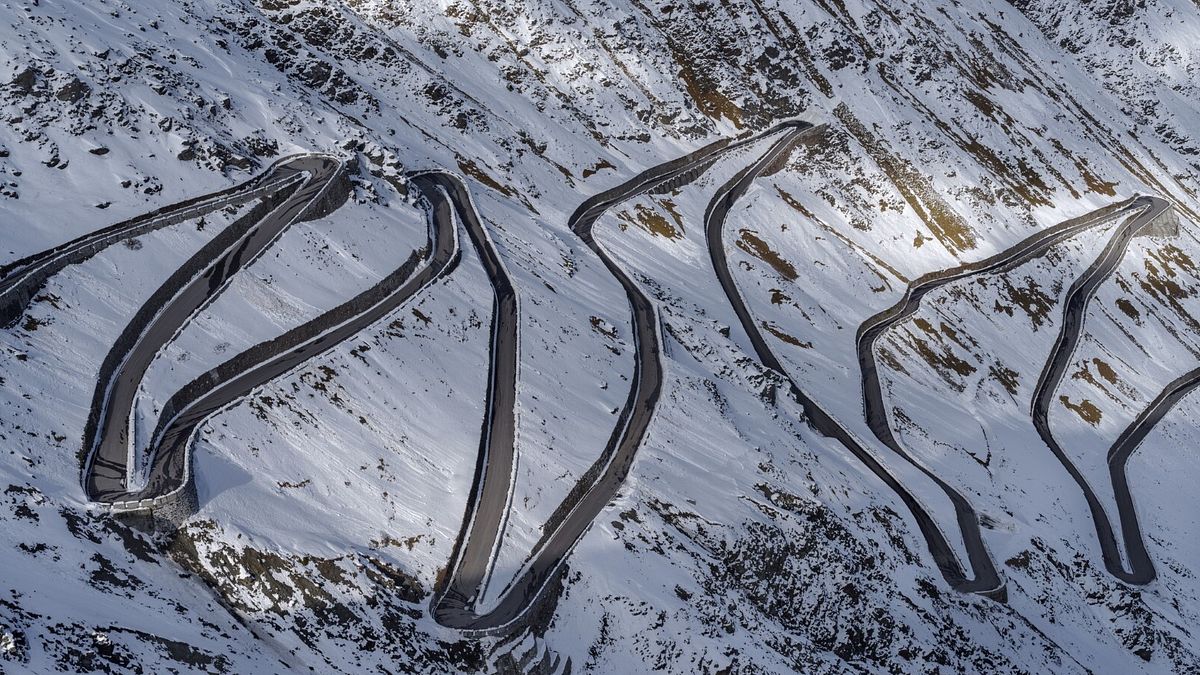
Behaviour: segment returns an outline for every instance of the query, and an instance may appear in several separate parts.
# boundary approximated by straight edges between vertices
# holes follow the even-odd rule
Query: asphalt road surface
[[[916,313],[923,297],[931,291],[957,280],[981,274],[994,273],[1017,267],[1036,257],[1044,255],[1049,248],[1078,234],[1134,212],[1141,214],[1120,227],[1106,250],[1105,260],[1113,265],[1117,263],[1130,237],[1167,207],[1167,203],[1156,198],[1140,197],[1104,208],[1080,218],[1069,220],[1031,236],[1005,251],[980,261],[925,275],[911,283],[899,302],[865,321],[858,330],[856,341],[862,378],[864,410],[869,427],[879,440],[899,454],[908,457],[891,428],[877,371],[874,347],[879,337],[894,325]],[[983,549],[977,518],[969,504],[959,496],[953,503],[978,575],[979,568],[976,560],[987,552]],[[1056,379],[1049,388],[1050,396],[1057,385]],[[920,467],[942,486],[942,481]],[[1135,520],[1134,534],[1141,546]],[[1098,284],[1102,276],[1092,278]],[[1069,353],[1061,358],[1069,360]]]
[[[1129,217],[1117,228],[1097,259],[1071,286],[1064,301],[1063,317],[1055,343],[1043,369],[1033,395],[1031,413],[1034,424],[1040,436],[1078,485],[1086,500],[1097,531],[1104,563],[1110,574],[1128,583],[1141,585],[1153,581],[1156,576],[1153,564],[1141,538],[1130,493],[1125,482],[1123,468],[1119,480],[1114,480],[1113,487],[1122,521],[1134,527],[1122,527],[1129,568],[1125,567],[1111,522],[1094,491],[1054,437],[1049,425],[1049,409],[1077,345],[1089,302],[1098,287],[1110,276],[1122,259],[1132,238],[1171,206],[1167,201],[1152,197],[1140,197],[1133,203],[1138,213]]]
[[[976,593],[1001,600],[1005,597],[1004,584],[994,567],[978,533],[978,525],[967,501],[930,472],[925,471],[950,497],[960,515],[960,525],[964,525],[961,504],[969,516],[965,525],[973,526],[974,538],[964,526],[964,539],[971,557],[976,578],[968,579],[953,550],[931,516],[917,498],[895,478],[855,436],[833,418],[792,380],[769,346],[741,295],[729,267],[722,234],[728,211],[773,157],[789,148],[803,130],[798,130],[781,139],[764,159],[736,175],[718,191],[708,208],[705,223],[709,252],[716,274],[729,301],[760,362],[786,380],[790,396],[801,406],[810,425],[821,434],[835,439],[890,488],[903,501],[915,520],[940,571],[948,583],[957,590]],[[892,448],[911,463],[911,458],[897,448]]]
[[[1126,463],[1130,456],[1164,416],[1180,401],[1200,384],[1200,369],[1194,369],[1169,383],[1141,414],[1120,434],[1108,452],[1107,459],[1113,489],[1117,499],[1119,517],[1127,551],[1138,549],[1146,557],[1142,564],[1150,563],[1142,541],[1141,529],[1130,494],[1126,472]],[[1150,581],[1155,575],[1152,565],[1148,574],[1140,575]]]
[[[298,158],[287,158],[276,163],[257,178],[231,188],[176,204],[93,232],[53,248],[0,267],[0,326],[7,326],[16,322],[45,280],[69,265],[81,262],[103,248],[127,239],[188,219],[197,218],[227,206],[243,204],[263,193],[278,190],[293,184],[303,177]]]
[[[1124,572],[1109,523],[1093,494],[1050,435],[1045,412],[1073,351],[1089,297],[1120,261],[1129,239],[1167,206],[1162,200],[1143,197],[1043,231],[990,259],[922,277],[910,284],[902,301],[864,322],[856,335],[867,421],[877,439],[934,479],[954,503],[974,576],[970,579],[941,531],[917,499],[850,433],[807,396],[789,377],[760,332],[730,273],[721,233],[729,210],[764,170],[783,156],[812,125],[791,121],[736,140],[724,140],[652,168],[583,202],[570,218],[569,227],[623,287],[630,305],[634,344],[634,372],[629,393],[606,446],[590,470],[583,475],[514,580],[506,585],[492,608],[476,607],[488,584],[509,511],[516,449],[515,406],[519,364],[519,309],[517,292],[460,179],[444,171],[410,173],[411,182],[430,206],[430,230],[428,246],[374,287],[273,341],[249,349],[192,382],[169,402],[146,449],[151,462],[145,487],[130,491],[132,446],[130,418],[138,387],[156,353],[225,288],[231,277],[254,260],[319,201],[343,165],[329,156],[309,155],[283,160],[254,181],[101,230],[0,269],[0,305],[20,314],[31,291],[64,266],[124,238],[269,192],[297,186],[281,203],[236,236],[158,308],[129,346],[113,349],[120,362],[109,379],[98,383],[95,433],[86,439],[85,491],[94,502],[126,502],[168,494],[190,481],[190,445],[202,422],[256,389],[375,323],[452,270],[461,258],[455,214],[477,250],[494,292],[488,383],[475,480],[445,581],[435,591],[432,614],[440,624],[470,632],[504,632],[518,623],[536,602],[594,520],[618,493],[648,428],[663,385],[657,307],[594,239],[593,224],[612,206],[638,195],[667,190],[696,179],[724,152],[779,134],[765,154],[718,189],[704,217],[709,250],[718,279],[761,363],[787,381],[790,393],[816,431],[839,441],[902,499],[913,515],[943,576],[953,588],[1003,600],[1006,591],[979,534],[978,518],[964,498],[908,455],[890,429],[875,366],[874,343],[886,329],[915,312],[924,294],[955,279],[1019,265],[1063,239],[1134,209],[1139,212],[1122,224],[1097,261],[1069,290],[1062,330],[1036,390],[1032,415],[1043,437],[1088,495],[1109,568],[1126,580],[1141,584],[1153,578],[1124,481],[1124,461],[1166,411],[1200,382],[1200,369],[1173,381],[1115,443],[1108,456],[1133,572]]]
[[[539,541],[514,581],[505,586],[495,607],[480,612],[470,604],[493,561],[483,556],[493,557],[500,532],[497,513],[506,510],[511,484],[512,449],[504,450],[495,442],[487,444],[487,465],[477,468],[476,486],[464,525],[471,532],[466,538],[466,553],[456,554],[452,575],[463,579],[449,581],[447,592],[434,599],[434,618],[441,624],[470,632],[501,632],[516,624],[535,603],[580,538],[616,494],[627,475],[654,412],[663,382],[656,308],[634,282],[593,238],[592,226],[607,209],[634,196],[692,180],[721,154],[787,129],[810,126],[801,122],[788,122],[736,141],[719,141],[690,154],[648,169],[622,184],[589,198],[572,215],[567,225],[601,261],[625,291],[631,308],[635,353],[632,387],[602,456],[571,493],[565,516]],[[493,348],[494,358],[504,351]],[[461,562],[472,559],[469,569]],[[491,524],[480,527],[481,520]],[[491,482],[501,487],[489,488]]]
[[[448,200],[421,176],[412,181],[431,204],[430,241],[423,252],[426,262],[413,274],[409,269],[416,255],[397,271],[358,296],[294,329],[281,339],[271,341],[282,348],[265,350],[253,348],[197,379],[204,387],[168,418],[161,420],[147,451],[152,460],[147,484],[141,492],[115,497],[123,501],[159,496],[178,488],[186,481],[190,466],[190,447],[198,427],[213,415],[248,395],[255,389],[277,378],[355,335],[386,316],[453,269],[458,260],[458,244]],[[288,339],[289,335],[303,336],[303,339]]]
[[[188,321],[222,291],[236,272],[256,259],[282,232],[299,219],[322,195],[342,167],[342,162],[328,156],[306,155],[288,165],[307,174],[303,182],[285,201],[248,229],[160,308],[134,341],[122,354],[119,366],[108,380],[98,383],[99,417],[92,436],[84,439],[89,458],[84,473],[84,486],[89,499],[101,502],[126,501],[131,498],[128,489],[131,466],[132,439],[130,435],[130,416],[139,386],[148,367],[162,346],[168,343]],[[185,472],[178,462],[156,462],[144,494],[158,496],[166,486],[180,483]]]
[[[430,184],[420,189],[428,194],[431,188],[440,189],[453,206],[479,256],[493,288],[493,307],[491,329],[491,353],[483,423],[475,477],[467,505],[463,528],[453,550],[446,582],[434,593],[433,614],[441,624],[454,626],[470,623],[475,617],[468,609],[483,591],[490,576],[495,551],[501,541],[509,507],[512,474],[516,452],[515,407],[519,350],[518,332],[520,319],[516,291],[492,242],[481,222],[463,183],[451,173],[428,172],[415,179]]]
[[[967,500],[943,480],[909,455],[892,430],[877,370],[875,344],[882,334],[917,311],[925,295],[941,286],[971,276],[1011,269],[1045,253],[1052,246],[1089,229],[1110,221],[1134,206],[1132,201],[1104,208],[1081,218],[1066,221],[1046,230],[1034,234],[1010,248],[986,259],[954,268],[924,275],[908,285],[905,294],[899,302],[864,321],[857,330],[856,345],[861,374],[865,418],[874,436],[882,443],[931,478],[950,497],[975,576],[973,580],[966,579],[952,551],[942,548],[946,542],[926,539],[943,572],[951,586],[965,591],[984,592],[1003,583],[983,542],[977,515]]]

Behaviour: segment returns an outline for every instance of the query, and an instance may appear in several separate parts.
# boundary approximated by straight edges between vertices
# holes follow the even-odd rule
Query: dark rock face
[[[483,666],[483,655],[480,645],[467,641],[427,643],[423,638],[418,621],[424,616],[423,602],[429,592],[419,581],[380,559],[364,555],[330,558],[295,557],[249,548],[236,548],[220,542],[216,524],[201,520],[190,523],[175,535],[169,549],[173,559],[213,588],[236,613],[257,616],[268,629],[294,631],[307,643],[326,645],[330,667],[343,667],[353,662],[362,665],[374,661],[409,665],[411,672],[479,671]]]

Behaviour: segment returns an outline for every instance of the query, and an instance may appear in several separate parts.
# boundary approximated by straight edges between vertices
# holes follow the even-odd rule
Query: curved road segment
[[[463,527],[452,551],[449,573],[434,595],[433,614],[441,624],[453,626],[470,623],[475,617],[468,609],[487,586],[495,553],[501,541],[508,512],[516,450],[515,408],[519,349],[519,314],[517,294],[504,266],[471,201],[468,191],[460,179],[448,172],[427,172],[414,179],[428,184],[421,191],[438,190],[452,203],[478,254],[493,288],[493,308],[491,328],[491,354],[480,445],[473,485],[468,498]]]
[[[1132,238],[1170,207],[1170,202],[1154,197],[1139,197],[1132,206],[1141,212],[1130,216],[1117,228],[1097,259],[1069,289],[1064,302],[1063,318],[1055,344],[1046,362],[1034,392],[1031,409],[1034,424],[1040,436],[1078,485],[1085,497],[1097,531],[1104,563],[1110,574],[1128,583],[1141,585],[1153,581],[1156,575],[1153,564],[1144,546],[1122,468],[1120,481],[1114,480],[1114,494],[1123,523],[1134,523],[1132,528],[1122,528],[1129,569],[1125,567],[1109,518],[1094,491],[1054,437],[1049,425],[1049,409],[1076,347],[1090,300],[1099,286],[1110,276],[1122,259]]]
[[[322,154],[297,158],[290,166],[308,174],[300,186],[261,220],[252,223],[198,273],[182,285],[163,306],[152,308],[154,315],[127,347],[119,343],[106,360],[119,364],[110,377],[98,383],[93,408],[100,413],[86,431],[84,440],[88,455],[84,476],[84,487],[90,500],[104,502],[130,500],[128,488],[132,465],[129,459],[132,443],[130,417],[139,386],[147,369],[159,351],[199,312],[225,288],[236,272],[256,259],[292,224],[300,219],[325,193],[343,166],[339,160]],[[174,463],[156,462],[143,494],[151,496],[162,495],[182,485],[185,471]]]
[[[1082,217],[1066,221],[1046,230],[1033,234],[1007,250],[980,261],[924,275],[909,285],[904,296],[899,302],[866,320],[857,331],[856,343],[862,376],[864,411],[869,426],[876,437],[899,454],[905,454],[891,428],[876,365],[875,344],[886,331],[918,310],[923,297],[933,290],[952,282],[975,275],[996,273],[1017,267],[1045,254],[1051,247],[1079,234],[1134,211],[1141,211],[1140,215],[1118,229],[1106,250],[1109,262],[1114,265],[1121,259],[1111,257],[1115,250],[1123,251],[1130,237],[1167,208],[1168,202],[1150,197],[1139,197],[1105,207]],[[971,540],[980,541],[978,520],[967,502],[955,500],[955,505],[959,521],[964,531],[964,540],[971,546]],[[986,554],[977,542],[973,548],[977,555]],[[1056,379],[1048,389],[1047,402],[1058,382]],[[1122,521],[1133,511],[1122,507]],[[1132,531],[1140,544],[1135,520]],[[1095,279],[1097,284],[1106,275]],[[1064,361],[1069,358],[1069,354],[1062,357]]]
[[[279,377],[317,355],[341,343],[386,316],[453,269],[459,259],[457,238],[447,199],[418,178],[413,181],[430,203],[431,219],[430,242],[422,252],[415,253],[396,271],[356,297],[273,340],[246,351],[196,379],[183,388],[184,400],[177,402],[178,394],[169,401],[146,452],[151,459],[148,484],[139,492],[111,495],[102,501],[128,501],[165,495],[183,486],[189,478],[191,444],[197,428],[212,415],[248,395],[255,389]],[[423,253],[425,264],[413,274],[413,268]]]
[[[120,504],[172,494],[190,481],[190,445],[198,427],[215,413],[377,321],[451,271],[461,258],[454,213],[469,235],[492,284],[494,296],[488,385],[475,480],[445,581],[435,590],[432,611],[438,623],[469,632],[505,632],[528,612],[598,514],[609,504],[627,475],[653,414],[664,381],[655,305],[595,240],[592,226],[607,209],[634,196],[672,188],[695,179],[725,152],[782,133],[762,157],[721,186],[704,215],[708,246],[718,278],[761,363],[789,381],[790,392],[817,431],[838,440],[898,494],[912,512],[943,575],[954,588],[1004,600],[1004,586],[982,544],[976,517],[965,500],[925,468],[921,467],[954,501],[976,578],[969,580],[944,536],[919,502],[847,431],[796,386],[763,339],[730,273],[721,235],[729,209],[766,167],[779,159],[812,124],[788,121],[756,134],[718,141],[690,154],[651,168],[620,185],[588,198],[571,216],[568,226],[601,261],[625,291],[630,305],[635,357],[631,389],[603,453],[581,479],[515,579],[505,587],[495,605],[482,611],[476,606],[489,580],[508,514],[516,450],[515,403],[519,363],[519,310],[517,293],[461,179],[445,171],[410,173],[411,183],[423,196],[430,210],[429,244],[371,289],[278,338],[253,347],[184,386],[167,404],[147,448],[150,464],[145,487],[130,491],[132,445],[130,419],[138,385],[157,352],[226,287],[231,277],[262,254],[292,224],[312,213],[343,167],[341,161],[320,154],[286,158],[251,182],[123,222],[0,269],[0,320],[12,322],[47,277],[117,241],[266,194],[287,195],[264,216],[228,236],[232,243],[203,251],[197,274],[177,281],[180,288],[156,306],[144,307],[152,316],[126,346],[114,347],[112,376],[97,384],[95,419],[85,438],[84,486],[90,500]],[[891,434],[875,368],[873,344],[887,328],[913,313],[927,292],[954,279],[1020,264],[1057,242],[1128,209],[1143,208],[1141,215],[1128,221],[1085,276],[1072,287],[1060,340],[1039,384],[1033,415],[1042,416],[1074,346],[1088,297],[1115,266],[1130,238],[1166,206],[1161,200],[1142,198],[1039,233],[994,258],[923,277],[910,285],[902,302],[863,323],[857,337],[868,422],[880,441],[917,466]],[[1173,382],[1118,440],[1108,455],[1115,485],[1124,486],[1124,462],[1158,420],[1200,381],[1200,369]],[[1143,553],[1127,490],[1117,488],[1128,547]],[[1071,470],[1048,430],[1042,435]],[[1112,536],[1101,508],[1097,527]]]
[[[975,576],[975,580],[967,580],[952,550],[948,549],[938,533],[927,539],[933,554],[949,583],[960,590],[976,592],[999,588],[1003,583],[983,541],[977,514],[965,498],[906,451],[892,430],[877,371],[875,344],[888,329],[916,312],[926,294],[955,280],[1015,267],[1046,252],[1050,247],[1083,231],[1106,222],[1127,207],[1127,203],[1108,207],[1078,219],[1073,219],[1033,235],[999,254],[980,261],[924,275],[910,283],[900,301],[864,321],[856,333],[856,347],[862,381],[864,415],[873,434],[880,442],[914,466],[936,483],[951,500]],[[907,504],[910,497],[901,496]],[[921,515],[919,521],[929,516]]]
[[[726,254],[722,233],[729,209],[745,191],[765,166],[797,140],[800,130],[786,136],[759,162],[736,175],[719,190],[708,207],[705,222],[709,254],[722,287],[763,366],[775,372],[787,381],[790,395],[802,408],[811,426],[824,436],[834,438],[898,495],[912,514],[940,571],[948,584],[959,591],[975,593],[1003,601],[1006,596],[1003,581],[997,573],[985,548],[973,510],[963,497],[935,475],[918,464],[897,445],[890,445],[892,450],[924,472],[945,492],[954,504],[975,575],[969,580],[954,551],[924,506],[856,438],[799,388],[769,347],[739,291],[731,273]]]
[[[1151,564],[1142,542],[1141,530],[1129,490],[1126,472],[1126,463],[1130,456],[1164,416],[1180,401],[1200,384],[1200,368],[1191,371],[1170,382],[1164,389],[1118,437],[1106,455],[1113,489],[1117,497],[1118,514],[1127,551],[1137,549],[1146,557],[1144,563]],[[1154,579],[1155,573],[1152,565],[1146,569],[1149,573],[1147,581]]]
[[[435,594],[433,613],[438,623],[472,633],[502,632],[517,623],[536,602],[565,559],[599,513],[609,504],[627,475],[656,406],[663,381],[656,308],[635,283],[595,241],[592,226],[607,209],[634,196],[686,182],[710,166],[720,154],[787,129],[810,126],[802,122],[784,122],[757,134],[734,141],[720,140],[690,154],[651,168],[622,184],[587,199],[571,216],[567,225],[601,261],[625,291],[630,304],[635,346],[634,372],[631,390],[601,457],[573,491],[566,515],[535,547],[516,578],[503,589],[499,601],[492,608],[479,612],[469,601],[479,593],[499,541],[500,527],[479,527],[481,518],[494,524],[506,508],[511,490],[512,448],[504,449],[494,442],[487,444],[488,461],[482,452],[464,526],[469,531],[461,551],[456,553],[446,591]],[[506,420],[508,416],[495,416],[494,420]],[[502,433],[513,442],[509,430]],[[466,221],[470,210],[462,209]],[[463,561],[475,561],[464,568]],[[504,352],[494,348],[494,356]]]
[[[277,338],[247,350],[188,384],[168,402],[146,452],[151,459],[147,486],[135,492],[118,489],[115,483],[102,484],[105,468],[94,461],[89,472],[88,485],[113,485],[106,492],[93,494],[92,499],[104,502],[133,501],[167,495],[185,485],[190,475],[190,444],[197,428],[212,415],[261,386],[347,339],[387,315],[454,268],[459,259],[458,240],[448,198],[429,177],[417,175],[411,181],[430,205],[430,240],[423,251],[414,253],[400,268],[363,293]],[[128,448],[123,456],[113,451],[114,474],[125,474],[130,453]],[[109,417],[128,419],[130,410],[126,408]],[[420,257],[425,257],[425,263],[414,275],[413,268]],[[304,199],[303,194],[291,199]]]
[[[185,220],[201,217],[227,206],[243,204],[264,194],[274,192],[295,184],[303,178],[304,157],[288,157],[277,162],[261,175],[245,183],[197,198],[192,199],[101,229],[55,247],[0,267],[0,327],[7,327],[16,322],[44,282],[67,266],[81,262],[105,247]]]

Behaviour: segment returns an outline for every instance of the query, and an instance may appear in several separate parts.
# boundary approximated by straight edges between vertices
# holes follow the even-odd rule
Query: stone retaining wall
[[[1143,235],[1161,237],[1177,237],[1179,234],[1180,222],[1178,213],[1175,207],[1171,206],[1153,219],[1143,227],[1138,234]]]

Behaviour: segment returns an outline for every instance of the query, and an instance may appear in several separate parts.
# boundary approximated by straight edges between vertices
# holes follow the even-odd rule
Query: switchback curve
[[[83,443],[86,454],[82,480],[88,499],[99,502],[136,501],[173,492],[186,482],[186,462],[156,461],[152,466],[146,488],[130,494],[131,462],[130,414],[144,373],[157,354],[191,319],[222,292],[237,271],[252,263],[293,223],[316,212],[316,207],[343,169],[342,161],[327,155],[306,155],[295,158],[293,166],[307,175],[295,189],[263,216],[244,218],[227,228],[189,260],[146,302],[107,355],[97,385]],[[164,458],[186,457],[183,447],[178,454],[165,454]]]
[[[624,289],[631,308],[635,357],[631,390],[603,453],[572,489],[513,581],[506,585],[494,606],[480,613],[466,601],[478,588],[475,578],[467,578],[461,583],[448,582],[459,590],[438,595],[434,602],[434,618],[443,625],[480,634],[504,632],[517,623],[537,602],[549,582],[596,517],[607,506],[625,479],[652,417],[662,386],[662,369],[656,310],[652,302],[596,241],[591,228],[610,206],[677,181],[687,181],[708,167],[719,154],[790,128],[809,126],[802,122],[784,122],[761,132],[733,141],[724,138],[690,154],[645,170],[624,183],[586,199],[569,218],[568,227],[595,254]],[[509,462],[513,451],[493,447],[501,461],[494,466],[481,451],[473,495],[491,494],[490,503],[499,505],[500,496],[511,490]],[[495,507],[473,496],[463,528],[474,532],[470,537],[460,534],[459,545],[465,548],[477,547],[476,559],[481,559],[485,548],[491,556],[498,542],[478,537],[486,533],[475,526],[477,515]],[[456,550],[451,569],[461,569],[457,562],[467,555]],[[504,490],[487,488],[488,483],[504,484]],[[498,529],[492,528],[492,536],[499,536]]]
[[[945,482],[916,462],[898,447],[892,447],[893,451],[925,473],[946,493],[953,503],[975,575],[973,579],[968,578],[953,549],[923,504],[848,430],[827,413],[819,404],[800,389],[766,342],[739,291],[729,267],[722,234],[728,212],[733,203],[746,191],[761,169],[792,144],[804,130],[799,130],[780,140],[763,160],[737,174],[716,193],[706,212],[705,223],[709,254],[721,285],[761,363],[787,381],[789,394],[802,408],[810,425],[822,435],[836,439],[899,497],[911,513],[939,570],[949,585],[959,591],[975,593],[999,600],[1006,598],[1003,579],[998,575],[979,533],[978,522],[968,502]]]
[[[1105,566],[1111,575],[1130,584],[1144,585],[1154,580],[1156,575],[1152,561],[1144,545],[1122,469],[1119,476],[1114,474],[1113,487],[1122,522],[1133,526],[1121,529],[1130,567],[1126,568],[1108,515],[1096,494],[1053,435],[1049,422],[1049,409],[1078,342],[1089,302],[1097,289],[1113,272],[1121,261],[1132,239],[1170,207],[1170,202],[1154,197],[1139,197],[1131,207],[1140,210],[1119,225],[1097,259],[1070,287],[1063,303],[1063,317],[1056,340],[1035,387],[1031,405],[1031,416],[1039,435],[1078,485],[1086,500],[1096,529]]]

